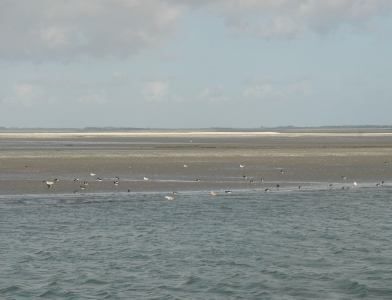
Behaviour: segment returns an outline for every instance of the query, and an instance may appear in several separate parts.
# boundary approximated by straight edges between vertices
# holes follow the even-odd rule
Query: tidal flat
[[[331,132],[309,131],[305,132],[253,131],[200,131],[139,130],[135,131],[103,132],[63,132],[59,131],[37,132],[20,131],[16,132],[0,132],[0,194],[87,193],[111,192],[196,191],[247,189],[274,190],[278,185],[281,189],[299,187],[306,188],[350,188],[354,182],[359,186],[387,185],[392,182],[392,132],[384,131],[374,132],[366,131],[360,132],[340,130]],[[44,181],[58,179],[56,183],[48,188]]]

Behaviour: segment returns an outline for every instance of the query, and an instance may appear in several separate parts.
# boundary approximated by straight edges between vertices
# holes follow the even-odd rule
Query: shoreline
[[[295,183],[291,182],[279,182],[280,188],[276,189],[276,182],[272,183],[267,183],[263,186],[243,187],[237,187],[230,189],[220,188],[214,185],[215,189],[207,186],[200,187],[196,189],[191,187],[175,190],[161,188],[161,189],[152,188],[147,189],[143,188],[131,190],[120,189],[114,190],[107,189],[89,190],[85,191],[75,190],[71,192],[61,189],[54,189],[48,190],[44,188],[40,190],[27,191],[23,193],[19,193],[15,190],[9,193],[0,193],[0,199],[18,197],[30,197],[34,198],[39,197],[76,196],[74,197],[87,196],[122,195],[147,195],[151,194],[156,195],[175,195],[175,197],[183,195],[196,194],[214,197],[245,194],[248,193],[256,193],[262,196],[272,193],[296,193],[319,192],[354,192],[362,190],[370,190],[379,191],[392,190],[392,182],[385,182],[382,186],[375,182],[361,182],[355,186],[351,183],[343,183],[335,182],[331,188],[328,182],[299,182]],[[297,188],[300,183],[301,189]]]
[[[192,137],[260,137],[269,136],[292,137],[376,137],[392,137],[392,132],[377,132],[359,131],[355,132],[335,131],[326,132],[322,131],[313,132],[309,131],[298,132],[278,131],[167,131],[163,130],[161,131],[115,131],[91,132],[87,131],[79,132],[16,132],[0,132],[0,138],[21,139],[33,139],[70,138],[103,138],[126,137]]]

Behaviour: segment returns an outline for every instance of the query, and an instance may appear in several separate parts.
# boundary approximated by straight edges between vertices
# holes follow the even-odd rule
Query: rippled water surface
[[[249,299],[392,299],[392,189],[381,188],[344,191],[320,191],[264,193],[260,192],[240,192],[213,197],[204,193],[179,194],[174,201],[165,200],[164,194],[122,194],[0,197],[0,299]]]

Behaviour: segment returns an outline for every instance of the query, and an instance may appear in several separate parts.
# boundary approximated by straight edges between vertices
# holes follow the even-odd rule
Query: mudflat
[[[297,132],[221,131],[146,131],[104,132],[8,132],[0,132],[0,194],[28,194],[59,193],[181,191],[190,190],[201,191],[243,189],[271,189],[300,186],[304,188],[311,187],[349,186],[356,182],[359,186],[363,185],[374,186],[383,182],[385,186],[392,183],[392,132],[359,132],[347,131],[321,132],[317,131]],[[52,181],[59,180],[49,187],[45,181]]]

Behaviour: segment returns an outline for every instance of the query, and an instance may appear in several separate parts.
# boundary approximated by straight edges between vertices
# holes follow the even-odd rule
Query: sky
[[[252,128],[282,126],[369,125],[392,125],[392,97],[392,1],[387,0],[49,0],[0,0],[0,127],[79,127],[198,128],[219,127]]]

